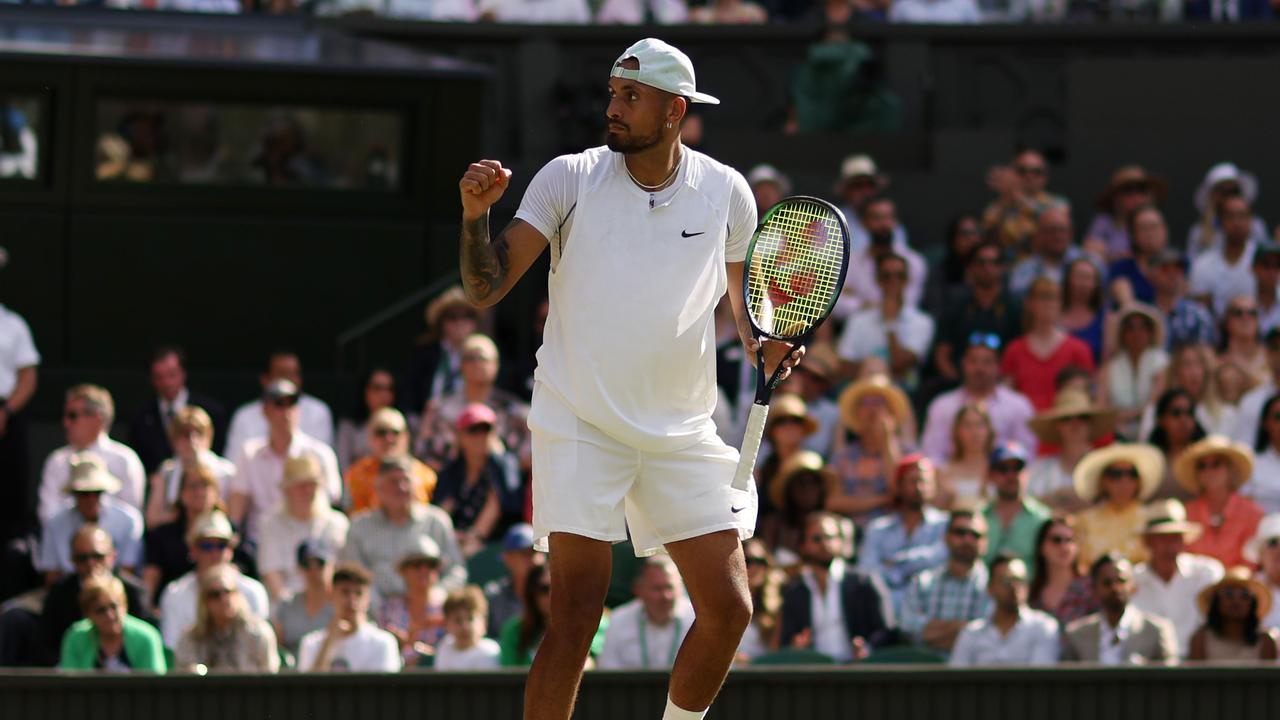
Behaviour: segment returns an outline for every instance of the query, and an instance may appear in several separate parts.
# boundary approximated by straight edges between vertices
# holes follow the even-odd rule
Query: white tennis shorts
[[[536,548],[546,552],[550,533],[563,532],[609,542],[625,541],[628,527],[637,557],[646,557],[663,551],[664,544],[725,530],[736,530],[743,540],[752,536],[757,519],[757,499],[754,481],[745,492],[731,488],[739,454],[713,433],[691,447],[668,453],[643,452],[625,444],[580,419],[552,390],[536,387],[530,416],[533,450],[533,522]]]

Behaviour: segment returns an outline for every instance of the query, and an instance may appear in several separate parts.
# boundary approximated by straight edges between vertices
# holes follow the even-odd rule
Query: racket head
[[[842,213],[829,202],[809,196],[789,196],[768,210],[753,235],[745,258],[743,283],[744,305],[756,336],[795,342],[813,332],[832,312],[844,285],[850,254],[850,233]]]

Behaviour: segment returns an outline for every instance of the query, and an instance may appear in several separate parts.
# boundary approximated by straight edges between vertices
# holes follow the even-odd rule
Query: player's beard
[[[648,136],[639,136],[632,134],[629,125],[627,129],[628,134],[625,139],[609,131],[606,137],[606,145],[612,151],[624,154],[635,154],[650,149],[661,142],[662,138],[660,129]]]

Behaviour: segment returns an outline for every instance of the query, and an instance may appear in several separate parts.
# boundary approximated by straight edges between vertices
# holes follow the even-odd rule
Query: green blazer
[[[127,614],[123,619],[124,652],[132,670],[165,673],[167,668],[161,635],[152,625]],[[69,670],[92,670],[97,660],[99,647],[97,631],[88,618],[75,622],[66,632],[62,641],[59,668]]]

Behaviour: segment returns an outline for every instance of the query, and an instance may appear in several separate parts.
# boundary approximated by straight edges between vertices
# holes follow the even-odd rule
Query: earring
[[[668,129],[673,128],[673,123],[667,121],[666,126]]]

